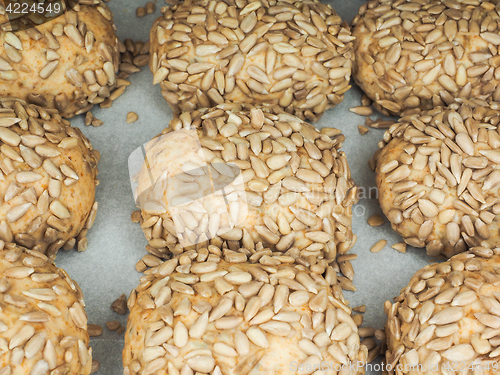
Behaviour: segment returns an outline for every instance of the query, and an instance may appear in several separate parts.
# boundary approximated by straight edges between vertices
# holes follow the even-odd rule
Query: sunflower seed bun
[[[339,150],[344,138],[337,129],[325,128],[319,131],[312,126],[274,106],[254,107],[250,105],[225,104],[211,109],[186,113],[173,120],[165,131],[146,145],[146,162],[138,174],[137,201],[141,211],[141,226],[149,242],[148,251],[157,256],[164,257],[209,244],[229,248],[249,256],[259,244],[284,252],[289,250],[303,262],[309,263],[314,259],[335,259],[337,255],[346,253],[353,245],[356,239],[351,227],[352,205],[356,199],[356,191],[344,153]]]
[[[442,254],[448,257],[474,246],[487,246],[496,247],[500,245],[498,215],[500,208],[499,184],[500,180],[500,154],[498,150],[500,143],[499,127],[500,113],[495,102],[492,106],[478,100],[452,104],[446,109],[439,107],[420,115],[403,117],[386,132],[380,150],[376,156],[376,179],[379,190],[379,202],[393,229],[399,233],[410,246],[426,247],[428,254],[434,256]]]
[[[2,302],[2,309],[0,313],[0,358],[2,374],[17,375],[29,374],[34,375],[53,374],[86,375],[90,374],[92,359],[92,350],[89,346],[89,336],[87,332],[87,318],[84,308],[83,295],[77,284],[70,279],[64,270],[58,268],[44,255],[38,252],[23,249],[14,244],[5,244],[0,244],[3,249],[0,253],[0,295]]]
[[[500,100],[500,57],[497,52],[500,42],[497,1],[444,1],[422,2],[373,0],[364,4],[353,22],[354,49],[356,57],[353,76],[356,82],[374,102],[374,106],[384,114],[405,115],[451,104],[455,98],[474,98]]]
[[[105,3],[98,1],[95,6],[79,4],[61,16],[40,25],[20,31],[0,31],[0,88],[2,95],[16,97],[46,108],[57,108],[63,117],[70,117],[88,111],[94,104],[98,104],[105,100],[116,87],[116,75],[119,64],[118,40],[116,36],[111,12]],[[8,24],[6,15],[0,17],[0,23]]]
[[[351,36],[349,27],[330,6],[315,0],[295,2],[278,2],[271,6],[266,2],[259,0],[251,2],[239,1],[229,7],[225,2],[195,0],[164,8],[163,15],[154,24],[151,31],[151,55],[150,68],[154,75],[154,84],[160,83],[163,95],[176,114],[228,102],[257,104],[262,103],[278,104],[288,112],[310,121],[317,121],[324,111],[339,104],[350,87],[349,83],[353,57]]]
[[[128,301],[130,311],[123,354],[124,374],[149,374],[166,371],[184,374],[197,372],[209,374],[268,374],[311,373],[319,366],[337,368],[353,366],[356,370],[350,374],[363,374],[367,351],[360,343],[356,325],[351,317],[351,309],[345,305],[340,288],[335,279],[324,279],[318,274],[311,273],[306,267],[292,264],[278,268],[249,263],[229,263],[220,259],[221,249],[211,246],[197,252],[193,251],[174,258],[153,269],[141,279],[141,284],[131,294]]]
[[[0,207],[0,239],[6,242],[14,241],[23,246],[42,252],[52,258],[60,248],[71,249],[76,243],[79,250],[84,251],[87,245],[86,234],[94,222],[97,206],[95,195],[97,168],[99,153],[93,150],[91,144],[78,128],[74,128],[53,109],[46,110],[34,105],[27,105],[24,101],[11,98],[0,98],[1,125],[0,132],[0,193],[2,200]]]
[[[388,316],[386,327],[387,346],[386,363],[390,375],[398,373],[427,374],[461,373],[460,369],[473,373],[479,373],[487,375],[497,374],[499,369],[500,350],[499,343],[500,312],[499,275],[500,257],[497,249],[475,248],[468,252],[457,255],[446,262],[427,266],[413,276],[408,286],[404,288],[393,304],[387,301],[384,308]]]

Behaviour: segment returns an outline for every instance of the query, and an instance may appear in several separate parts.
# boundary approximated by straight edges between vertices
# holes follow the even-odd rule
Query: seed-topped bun
[[[303,266],[292,264],[275,267],[249,263],[230,263],[220,259],[231,250],[210,246],[197,252],[193,251],[167,261],[154,269],[141,279],[141,284],[131,293],[128,303],[130,311],[123,354],[124,374],[180,373],[231,374],[270,374],[311,373],[323,365],[339,370],[343,364],[348,370],[351,363],[355,371],[348,374],[364,374],[364,363],[367,357],[366,346],[360,346],[358,330],[351,316],[351,310],[345,303],[335,277],[326,279]]]
[[[90,375],[92,350],[89,346],[89,336],[87,332],[87,318],[84,308],[83,295],[77,284],[70,279],[64,270],[58,268],[44,255],[38,252],[26,250],[9,243],[0,253],[0,297],[2,301],[2,308],[0,312],[0,361],[2,374],[22,375],[26,374],[37,375],[49,374]]]
[[[439,107],[420,115],[403,117],[386,132],[379,152],[376,156],[376,179],[379,190],[379,200],[383,211],[396,231],[400,234],[409,245],[417,247],[426,247],[429,255],[437,256],[441,253],[448,257],[474,246],[500,246],[498,215],[500,211],[500,151],[500,138],[498,124],[500,120],[500,113],[481,101],[467,101],[461,104],[455,103],[446,109]]]
[[[443,263],[430,265],[417,272],[392,305],[387,301],[385,308],[388,317],[386,332],[387,341],[386,364],[392,368],[389,374],[401,373],[422,374],[440,374],[465,373],[458,370],[465,369],[469,374],[478,373],[488,375],[498,374],[500,355],[499,329],[500,325],[500,289],[499,285],[500,257],[498,249],[474,248],[469,252],[460,254]]]
[[[116,74],[119,64],[118,40],[116,36],[111,12],[107,5],[97,0],[95,6],[85,5],[77,5],[63,15],[43,24],[20,31],[0,31],[0,89],[3,96],[13,96],[47,108],[57,108],[65,118],[88,111],[92,106],[105,100],[116,87]],[[0,22],[8,26],[7,14],[1,13]]]
[[[279,1],[271,4],[264,1],[239,1],[232,5],[212,0],[191,0],[172,7],[164,8],[163,15],[155,22],[151,31],[151,56],[150,67],[154,75],[154,84],[160,83],[163,96],[176,113],[229,102],[258,104],[263,103],[277,104],[301,118],[315,121],[320,118],[324,111],[339,104],[350,87],[349,83],[353,57],[351,36],[349,27],[336,13],[330,5],[326,5],[317,0],[310,0],[295,2]]]
[[[0,208],[0,239],[6,242],[14,241],[23,246],[43,252],[52,257],[62,247],[70,250],[78,240],[78,250],[85,250],[87,245],[86,232],[93,224],[97,207],[95,200],[95,190],[97,170],[98,152],[92,150],[91,144],[78,128],[74,128],[53,109],[46,110],[34,105],[27,105],[24,101],[10,98],[0,98],[0,194],[2,198]]]
[[[356,56],[353,77],[363,90],[374,102],[374,106],[386,114],[409,114],[431,109],[437,106],[446,106],[453,102],[454,98],[475,98],[500,100],[500,57],[498,50],[500,42],[497,1],[419,1],[373,0],[364,4],[353,22],[354,47]]]
[[[254,107],[249,105],[225,104],[211,109],[186,113],[171,121],[170,126],[146,146],[146,162],[138,175],[137,200],[142,210],[141,225],[149,242],[148,250],[155,255],[165,258],[169,253],[179,254],[185,248],[205,246],[209,243],[221,247],[225,246],[250,255],[259,243],[282,252],[292,249],[296,256],[307,262],[308,257],[334,259],[337,254],[344,254],[353,246],[355,239],[351,229],[352,205],[356,199],[356,191],[344,153],[339,150],[344,138],[337,129],[325,128],[319,131],[309,124],[275,106]]]

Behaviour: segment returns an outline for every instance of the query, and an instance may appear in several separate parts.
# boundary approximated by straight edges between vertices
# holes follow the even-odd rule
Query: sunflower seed
[[[79,302],[75,302],[69,310],[70,315],[73,321],[78,328],[85,329],[87,328],[87,318],[85,312],[83,308]]]
[[[451,361],[454,361],[458,359],[463,360],[469,360],[473,358],[475,353],[473,347],[469,344],[459,344],[447,350],[440,354],[445,358]]]
[[[64,220],[70,218],[71,216],[70,212],[68,210],[60,201],[56,200],[50,204],[49,208],[52,213],[60,219]]]
[[[369,250],[374,253],[381,251],[384,248],[387,243],[387,241],[385,240],[380,240]]]
[[[72,24],[68,24],[64,26],[64,33],[76,44],[81,47],[85,46],[84,45],[84,39],[80,32],[76,27],[76,26]]]
[[[209,373],[214,369],[215,365],[215,361],[211,356],[207,356],[199,355],[201,356],[196,356],[189,359],[187,361],[188,366],[195,371],[205,373]]]
[[[360,107],[353,107],[349,109],[352,112],[359,115],[364,116],[370,116],[374,113],[373,112],[371,107],[366,107],[362,106]]]
[[[267,348],[269,347],[269,342],[265,334],[259,328],[255,327],[251,327],[246,331],[246,335],[250,341],[258,347]]]
[[[129,112],[127,115],[127,123],[132,123],[137,121],[139,117],[138,116],[135,112]]]
[[[381,225],[384,223],[384,219],[379,215],[372,215],[368,220],[368,224],[373,227],[376,227]]]

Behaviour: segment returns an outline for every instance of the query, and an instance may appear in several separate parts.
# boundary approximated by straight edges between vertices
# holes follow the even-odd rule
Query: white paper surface
[[[72,119],[72,125],[79,127],[101,154],[98,177],[101,182],[97,189],[96,197],[99,207],[94,226],[88,234],[89,246],[85,253],[59,251],[56,261],[57,265],[64,268],[74,280],[78,282],[84,292],[89,323],[99,324],[105,329],[101,337],[91,339],[95,359],[100,362],[101,368],[98,373],[102,375],[121,375],[123,371],[121,357],[124,336],[105,328],[106,321],[117,320],[126,326],[126,316],[120,316],[110,309],[111,303],[123,293],[127,295],[136,286],[141,275],[135,271],[135,265],[146,253],[144,248],[147,243],[139,226],[131,222],[130,215],[135,208],[129,180],[128,159],[130,153],[159,133],[168,124],[173,114],[161,95],[159,86],[152,86],[152,75],[147,66],[139,73],[133,74],[129,79],[132,83],[121,97],[117,99],[109,109],[92,109],[94,116],[104,121],[104,125],[96,128],[84,125],[82,116]],[[388,222],[377,228],[370,227],[365,221],[374,214],[382,214],[375,196],[369,199],[369,192],[375,193],[375,174],[368,168],[368,161],[377,149],[377,145],[383,135],[383,130],[372,129],[364,136],[359,135],[357,125],[364,124],[365,118],[349,112],[349,108],[360,105],[361,90],[353,84],[341,105],[328,111],[315,126],[331,126],[341,129],[346,138],[343,149],[346,153],[354,180],[365,195],[354,209],[353,229],[359,240],[351,251],[359,256],[352,262],[356,274],[354,281],[358,291],[354,293],[346,292],[346,299],[350,300],[353,307],[364,304],[368,307],[363,325],[378,328],[384,327],[386,317],[383,311],[383,303],[398,295],[400,290],[406,286],[414,272],[433,260],[425,255],[425,249],[409,249],[404,255],[389,247],[402,239],[392,231]],[[149,30],[153,20],[160,15],[159,9],[165,5],[162,0],[157,0],[155,14],[137,18],[135,14],[136,7],[146,5],[146,0],[113,0],[108,4],[114,13],[119,38],[147,41],[149,37]],[[351,21],[364,0],[331,0],[326,2],[333,6],[342,18]],[[382,238],[389,242],[382,251],[374,254],[369,249]],[[139,121],[127,125],[126,116],[130,110],[139,114]],[[371,119],[381,117],[376,111]],[[366,374],[380,374],[376,370]]]

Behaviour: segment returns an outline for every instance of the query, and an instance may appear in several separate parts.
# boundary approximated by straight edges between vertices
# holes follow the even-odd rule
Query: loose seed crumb
[[[88,324],[87,329],[88,333],[90,337],[96,337],[100,336],[103,332],[103,330],[101,326],[96,324]]]
[[[132,63],[124,62],[123,61],[120,65],[119,70],[128,74],[132,74],[140,71],[141,70]]]
[[[397,243],[391,246],[394,249],[402,253],[406,253],[406,249],[407,247],[406,243],[402,242],[398,243]]]
[[[385,332],[385,330],[381,329],[377,329],[374,335],[377,340],[381,341],[385,341],[386,337]]]
[[[136,41],[134,44],[133,50],[132,52],[134,57],[138,56],[143,47],[144,47],[145,43],[141,41]]]
[[[361,306],[354,307],[353,310],[355,312],[365,313],[366,311],[366,305],[359,305]]]
[[[92,121],[92,125],[95,127],[98,127],[103,125],[104,123],[103,121],[96,118],[95,117]]]
[[[376,167],[376,161],[374,157],[373,157],[369,159],[368,164],[371,170],[374,171],[375,171]]]
[[[133,61],[132,61],[135,66],[139,68],[145,66],[149,64],[149,54],[141,54],[135,57],[134,57]]]
[[[379,215],[372,215],[367,221],[370,226],[375,227],[381,226],[384,222],[385,221],[383,217]]]
[[[143,7],[138,7],[136,10],[136,16],[140,18],[145,16],[146,14],[146,9]]]
[[[340,263],[339,264],[340,270],[342,274],[350,280],[352,281],[354,277],[354,270],[350,261],[345,261]]]
[[[131,53],[128,51],[122,55],[121,63],[132,64],[133,62],[133,58],[132,53]]]
[[[363,124],[367,127],[371,127],[371,126],[374,122],[371,118],[367,117],[365,120],[365,124]]]
[[[132,39],[128,38],[126,39],[125,39],[124,43],[127,51],[133,53],[134,51],[134,41]]]
[[[354,322],[358,328],[359,327],[362,325],[363,321],[363,315],[359,314],[354,314],[352,317]]]
[[[372,104],[372,100],[365,94],[363,94],[361,100],[362,105],[365,106],[370,106]]]
[[[151,1],[146,4],[145,9],[147,14],[151,14],[155,12],[155,4]]]
[[[363,327],[358,330],[358,332],[360,337],[362,338],[373,337],[375,334],[375,329],[370,327]]]
[[[378,356],[382,353],[383,353],[382,349],[382,345],[380,345],[373,349],[374,350],[369,351],[367,359],[367,363],[370,363],[376,360]]]
[[[120,54],[122,54],[126,52],[126,48],[124,42],[120,40],[118,40],[118,47]]]
[[[371,107],[365,106],[356,106],[358,107],[353,107],[349,109],[352,112],[358,115],[365,116],[371,116],[373,113],[373,111]]]
[[[100,367],[100,363],[96,360],[92,360],[92,363],[91,370],[90,374],[93,374],[97,372],[98,370],[99,372]]]
[[[125,86],[129,86],[131,83],[128,81],[124,79],[117,79],[116,84],[117,82],[117,87]]]
[[[86,113],[85,120],[85,125],[89,126],[90,124],[91,126],[92,121],[94,118],[93,114],[89,111]]]
[[[118,334],[120,335],[124,333],[125,329],[125,328],[124,326],[120,326],[117,331]]]
[[[362,340],[361,339],[360,345],[363,345],[367,347],[368,351],[371,351],[372,349],[376,348],[377,344],[375,340],[376,339],[370,338],[366,338]]]
[[[117,321],[108,321],[106,324],[107,328],[111,331],[117,331],[121,326],[121,324]]]
[[[358,125],[358,130],[361,135],[365,135],[369,130],[368,128],[362,125]]]
[[[374,253],[381,251],[384,248],[387,243],[387,241],[385,240],[380,240],[369,250]]]
[[[150,41],[148,40],[147,42],[143,44],[138,53],[140,55],[149,55],[150,53]]]
[[[129,112],[127,115],[127,123],[133,123],[137,121],[139,117],[135,112]]]
[[[112,303],[111,308],[113,311],[121,315],[125,315],[127,312],[127,299],[124,293],[121,296]]]
[[[132,212],[131,217],[131,221],[134,223],[139,223],[140,221],[141,215],[141,211],[139,210],[135,210],[137,211]]]

